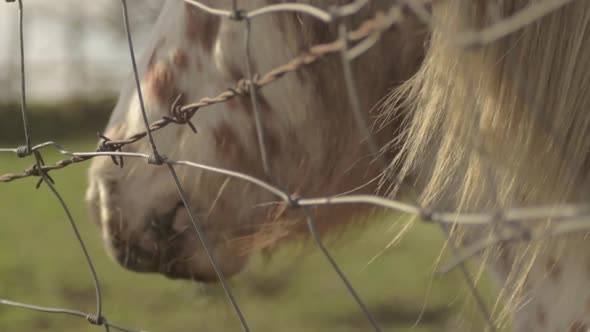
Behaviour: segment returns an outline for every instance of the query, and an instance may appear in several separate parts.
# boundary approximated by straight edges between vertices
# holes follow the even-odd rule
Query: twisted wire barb
[[[500,219],[502,225],[507,225],[506,229],[513,229],[518,223],[530,223],[534,224],[543,223],[548,219],[563,224],[572,221],[579,223],[587,222],[590,229],[590,204],[586,203],[574,204],[553,204],[507,208],[497,213],[458,212],[441,210],[437,211],[427,210],[415,204],[407,203],[401,200],[387,198],[375,195],[354,195],[349,194],[324,197],[302,197],[297,200],[297,204],[301,206],[315,206],[343,204],[365,204],[420,217],[424,222],[448,224],[457,224],[466,226],[489,225],[494,221]],[[176,160],[166,159],[165,162],[175,165],[182,165],[220,174],[248,182],[273,194],[283,201],[288,202],[289,194],[282,189],[265,181],[244,173],[185,160]],[[74,158],[103,157],[149,158],[150,154],[135,152],[101,151],[93,152],[73,152],[66,150],[59,144],[53,141],[49,141],[32,147],[33,151],[49,147],[55,147],[60,154],[70,156]],[[556,229],[556,235],[568,232],[571,225],[563,228]],[[36,172],[33,176],[39,176]],[[17,149],[6,149],[12,151]]]
[[[96,270],[93,264],[87,249],[67,205],[57,190],[54,185],[54,181],[49,178],[44,172],[40,170],[39,175],[42,181],[46,184],[57,199],[66,215],[78,243],[83,253],[84,257],[91,272],[93,282],[95,290],[96,302],[96,317],[102,317],[102,296],[100,284]],[[39,170],[44,163],[41,154],[37,149],[33,152],[37,167]]]
[[[104,326],[106,332],[110,332],[108,321],[102,316],[102,296],[100,284],[96,271],[84,242],[80,234],[69,209],[63,198],[55,187],[53,179],[43,170],[44,162],[40,151],[31,149],[30,129],[26,113],[26,89],[23,30],[23,5],[22,0],[18,0],[19,8],[19,32],[21,75],[21,112],[23,120],[26,145],[12,150],[20,158],[33,154],[35,161],[31,171],[41,178],[36,186],[38,188],[44,182],[57,199],[66,215],[78,243],[83,253],[86,262],[91,273],[93,283],[95,291],[96,303],[96,314],[86,314],[87,319],[92,325]],[[24,304],[0,299],[0,303],[33,310],[58,312],[76,315],[80,313],[67,309],[53,309]]]
[[[91,314],[69,309],[43,307],[0,299],[0,304],[45,312],[66,314],[86,318],[91,324],[104,326],[107,332],[110,327],[123,331],[134,331],[109,322],[102,314],[102,297],[97,275],[83,241],[66,204],[55,187],[48,173],[97,156],[109,157],[122,163],[123,157],[144,158],[151,164],[167,166],[200,240],[245,331],[249,331],[247,324],[209,249],[207,242],[189,206],[186,196],[176,174],[174,166],[186,166],[214,172],[246,181],[256,185],[272,193],[291,206],[302,208],[311,234],[321,250],[377,331],[379,327],[323,244],[316,230],[309,208],[313,206],[357,203],[374,205],[418,216],[426,222],[436,223],[443,227],[456,224],[473,225],[488,225],[501,219],[503,228],[490,238],[482,239],[459,251],[453,248],[454,256],[450,262],[440,270],[443,274],[459,265],[464,269],[465,260],[496,244],[509,241],[536,240],[590,229],[590,206],[586,204],[567,204],[507,209],[497,214],[426,211],[418,205],[371,195],[352,195],[293,199],[289,191],[246,174],[187,161],[168,160],[159,155],[151,133],[172,123],[185,124],[195,130],[189,119],[201,108],[227,101],[237,96],[250,95],[255,112],[258,107],[257,90],[279,79],[286,74],[300,69],[315,62],[325,55],[341,52],[348,94],[353,111],[358,111],[353,78],[350,68],[350,62],[370,48],[379,40],[381,33],[392,27],[403,18],[402,8],[407,7],[421,20],[430,26],[434,23],[424,6],[429,0],[417,2],[402,0],[391,6],[389,10],[365,21],[355,30],[347,32],[342,24],[339,28],[340,38],[330,43],[315,45],[303,54],[261,76],[253,75],[250,66],[251,60],[249,50],[250,19],[267,14],[288,11],[293,11],[307,14],[324,22],[332,22],[338,18],[358,13],[370,0],[358,0],[326,11],[309,5],[289,3],[270,5],[247,12],[238,9],[236,0],[232,1],[232,11],[213,8],[193,0],[183,0],[213,15],[246,21],[246,54],[249,77],[238,81],[236,87],[225,91],[214,97],[203,98],[197,102],[178,107],[174,104],[173,117],[165,117],[149,125],[142,97],[129,25],[126,0],[122,0],[124,21],[145,130],[122,140],[111,140],[104,136],[97,152],[69,152],[56,143],[51,141],[32,146],[26,107],[26,98],[22,0],[18,0],[19,8],[19,27],[21,70],[21,110],[26,145],[15,148],[0,148],[0,152],[15,153],[19,158],[34,154],[35,164],[20,173],[0,175],[0,183],[35,175],[41,179],[38,184],[45,183],[57,198],[66,214],[91,271],[96,293],[97,313]],[[456,38],[458,44],[466,47],[483,45],[492,42],[518,30],[573,0],[546,0],[527,6],[512,16],[479,31],[467,31]],[[121,147],[136,142],[146,136],[149,140],[153,154],[121,152]],[[45,165],[40,150],[51,146],[56,147],[61,154],[71,156],[52,165]],[[265,173],[271,178],[264,142],[264,137],[260,119],[256,119],[256,123]],[[544,230],[540,229],[531,231],[522,224],[538,222],[549,219],[560,222]],[[469,285],[477,301],[481,300],[474,285]],[[357,120],[358,127],[363,132],[363,122]],[[484,317],[489,318],[484,305]],[[350,42],[356,44],[351,48],[347,47]],[[488,323],[494,332],[496,327]]]
[[[530,235],[524,235],[519,229],[507,227],[502,235],[491,238],[486,238],[458,251],[451,261],[440,269],[439,273],[446,273],[483,250],[502,242],[521,240],[537,240],[552,236],[561,235],[590,229],[590,206],[586,204],[566,204],[555,206],[543,206],[508,209],[501,214],[503,222],[509,225],[518,222],[538,222],[549,219],[560,222],[551,229],[547,230],[540,230]],[[171,167],[175,165],[192,167],[228,176],[251,183],[274,194],[286,203],[296,205],[304,208],[323,205],[359,203],[372,205],[419,216],[424,220],[448,226],[456,224],[475,225],[489,225],[498,215],[468,213],[436,212],[425,211],[417,206],[399,201],[371,195],[353,195],[313,198],[299,198],[294,202],[289,194],[279,188],[252,176],[238,172],[187,161],[180,161],[166,160],[163,162]],[[70,152],[65,150],[58,144],[54,142],[47,142],[33,147],[33,151],[48,147],[56,147],[61,154],[79,156],[125,157],[149,159],[151,155],[143,153],[119,152]],[[11,304],[5,300],[0,300],[1,304]]]
[[[375,331],[381,332],[379,325],[359,296],[356,291],[329,252],[325,246],[316,228],[313,217],[308,208],[303,207],[303,210],[309,231],[312,236],[314,241],[335,272],[336,272],[339,278],[369,321]],[[264,171],[267,176],[280,184],[280,179],[274,178],[271,172],[266,146],[264,129],[260,113],[258,95],[256,86],[250,84],[249,91],[254,114],[254,118],[260,152]],[[247,74],[251,82],[254,81],[252,66],[251,51],[251,24],[250,19],[247,15],[243,18],[239,15],[234,15],[234,19],[243,19],[245,23],[246,28],[245,39],[245,51]],[[297,202],[287,193],[287,205],[293,207],[298,207]],[[346,40],[346,32],[341,37],[343,45],[342,52],[346,52],[347,45]],[[236,13],[240,12],[238,8],[233,7]],[[359,113],[361,104],[357,104]]]
[[[205,97],[195,103],[187,104],[178,108],[176,117],[165,117],[152,123],[149,127],[151,132],[158,130],[172,123],[181,124],[186,124],[199,109],[213,105],[223,103],[237,96],[244,96],[249,94],[249,86],[254,86],[259,89],[279,79],[285,75],[317,62],[321,58],[327,55],[340,52],[345,46],[341,39],[331,42],[313,46],[305,53],[253,80],[245,79],[238,81],[235,88],[231,88],[213,97]],[[393,5],[385,15],[379,15],[362,23],[357,29],[347,33],[349,42],[359,42],[373,34],[382,32],[392,27],[399,20],[399,11],[397,5]],[[134,143],[146,137],[148,131],[142,131],[121,140],[113,140],[103,141],[101,146],[105,150],[116,150],[126,145]],[[61,160],[52,165],[43,165],[43,170],[47,172],[64,168],[72,164],[83,162],[93,157],[87,156]],[[36,175],[30,167],[18,173],[8,173],[0,176],[0,182],[7,182]]]
[[[207,238],[197,222],[193,212],[186,197],[187,196],[182,187],[173,166],[165,162],[166,157],[159,155],[155,141],[152,136],[146,113],[144,101],[141,97],[141,85],[137,71],[135,55],[133,51],[133,43],[129,28],[129,22],[127,12],[126,0],[122,0],[124,23],[126,28],[128,44],[134,70],[134,79],[139,97],[140,111],[144,120],[145,127],[152,149],[152,154],[147,157],[148,164],[151,164],[159,166],[165,164],[167,167],[173,179],[180,197],[190,218],[192,224],[211,264],[222,286],[223,290],[239,320],[242,327],[245,332],[249,332],[250,330],[238,304],[230,288],[227,284],[226,279],[211,251]]]
[[[104,325],[107,332],[110,327],[123,332],[149,332],[142,330],[135,330],[127,328],[109,321],[103,317],[99,317],[93,314],[86,313],[81,311],[63,308],[59,308],[47,307],[23,303],[9,300],[5,299],[0,299],[0,304],[6,305],[19,308],[41,312],[59,314],[63,314],[78,317],[85,319],[90,323],[94,325]]]
[[[146,130],[145,132],[148,138],[152,151],[154,158],[159,158],[159,156],[153,136],[149,124],[146,112],[144,105],[144,101],[140,83],[138,77],[138,73],[135,54],[133,44],[128,15],[128,11],[127,4],[126,0],[121,0],[123,18],[125,30],[133,72],[135,80],[137,94],[139,101],[141,114]]]

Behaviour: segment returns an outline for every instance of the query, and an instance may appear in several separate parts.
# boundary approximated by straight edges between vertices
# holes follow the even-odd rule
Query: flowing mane
[[[440,0],[419,11],[416,4],[406,3],[394,28],[381,32],[368,50],[351,61],[358,103],[367,126],[376,130],[368,138],[359,129],[359,120],[350,101],[341,59],[335,53],[302,67],[257,91],[258,114],[246,92],[194,114],[195,133],[187,126],[169,126],[154,133],[160,150],[173,160],[188,160],[243,173],[271,182],[276,179],[291,192],[304,197],[327,197],[344,193],[400,195],[402,185],[418,194],[417,204],[429,211],[474,212],[498,216],[493,222],[471,226],[454,225],[450,236],[453,243],[469,247],[484,239],[491,241],[486,251],[474,250],[503,286],[494,316],[499,323],[514,319],[514,331],[588,331],[590,324],[590,247],[584,227],[567,229],[558,236],[551,236],[561,221],[550,217],[518,223],[506,222],[503,212],[511,208],[588,202],[590,175],[590,53],[590,3],[586,1],[478,0]],[[251,19],[251,56],[244,57],[243,22],[218,17],[186,3],[169,0],[162,12],[151,42],[140,63],[140,79],[145,87],[148,116],[151,121],[170,116],[173,103],[185,104],[220,92],[249,76],[249,64],[254,72],[265,73],[307,52],[316,45],[339,39],[338,24],[323,22],[293,11]],[[189,233],[189,217],[165,168],[151,168],[142,161],[129,160],[122,169],[105,159],[94,159],[91,169],[88,199],[112,256],[127,269],[209,281],[217,278],[195,234]],[[225,275],[235,275],[243,269],[253,249],[268,249],[307,234],[305,214],[274,203],[274,196],[253,185],[241,183],[211,172],[184,168],[177,171],[195,211]],[[122,139],[140,130],[143,125],[132,81],[123,92],[104,134],[111,139]],[[326,206],[310,210],[322,232],[331,232],[370,210],[353,204],[344,207]],[[391,1],[372,1],[343,21],[352,28],[392,7]],[[244,12],[282,1],[240,1]],[[313,0],[299,2],[325,8],[344,3],[336,0]],[[149,150],[146,141],[125,146],[126,152]],[[386,167],[376,161],[370,142],[374,142]],[[266,136],[267,156],[259,150],[260,136]],[[504,233],[519,229],[521,236],[502,239]],[[230,7],[230,1],[208,2],[209,6]],[[265,169],[264,157],[268,157],[269,169]]]
[[[387,112],[410,113],[401,151],[393,163],[398,176],[411,180],[420,196],[421,203],[431,209],[494,213],[515,207],[587,202],[590,159],[590,85],[589,74],[585,69],[590,63],[590,5],[583,1],[574,1],[497,40],[469,47],[462,45],[459,37],[467,31],[480,30],[537,3],[533,1],[486,1],[438,1],[434,6],[435,25],[425,61],[416,75],[389,97]],[[490,248],[485,260],[496,271],[506,288],[503,294],[509,303],[499,318],[516,312],[515,331],[586,331],[590,323],[590,292],[572,293],[574,285],[583,289],[590,281],[590,254],[586,231],[544,240],[513,244],[507,243]],[[488,232],[504,227],[499,217],[499,223],[485,228],[456,229],[457,237],[468,243]],[[532,233],[549,232],[559,222],[550,220],[523,225]]]

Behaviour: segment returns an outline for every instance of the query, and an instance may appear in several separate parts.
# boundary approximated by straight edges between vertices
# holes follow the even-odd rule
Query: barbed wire
[[[493,320],[463,263],[486,248],[509,241],[528,241],[590,229],[590,204],[565,204],[530,207],[516,207],[490,213],[459,213],[452,211],[432,211],[413,203],[372,195],[339,195],[327,197],[296,197],[271,173],[259,108],[258,91],[289,73],[297,71],[316,62],[324,56],[340,53],[348,97],[358,128],[375,157],[379,155],[360,107],[350,62],[376,44],[383,33],[402,21],[406,15],[414,15],[429,26],[434,24],[426,7],[431,1],[398,1],[350,31],[341,20],[338,26],[339,38],[332,42],[315,45],[306,52],[284,64],[258,76],[252,70],[250,48],[250,21],[263,15],[290,11],[308,15],[326,23],[335,22],[344,17],[359,13],[370,1],[358,0],[326,10],[305,4],[294,3],[274,4],[248,11],[240,10],[235,0],[231,10],[214,8],[194,0],[180,0],[212,15],[244,22],[245,40],[244,51],[247,67],[247,76],[238,81],[235,86],[213,97],[206,97],[194,103],[177,105],[179,98],[172,106],[172,115],[148,124],[138,75],[126,0],[121,0],[123,17],[140,108],[145,130],[121,140],[113,140],[101,135],[101,142],[96,152],[70,152],[57,143],[50,141],[33,146],[31,142],[32,133],[27,116],[24,38],[22,24],[24,13],[23,0],[4,0],[8,2],[18,1],[21,72],[21,111],[25,144],[14,148],[0,148],[0,152],[13,153],[20,158],[33,156],[36,163],[21,172],[1,175],[0,182],[7,182],[33,176],[40,177],[37,187],[44,183],[58,200],[70,223],[92,275],[97,301],[95,315],[69,309],[36,306],[0,298],[0,304],[51,313],[65,314],[84,318],[91,324],[124,331],[135,331],[110,322],[103,316],[102,297],[98,276],[88,252],[65,202],[55,187],[49,172],[97,157],[110,157],[122,167],[124,158],[142,158],[155,167],[167,167],[195,231],[236,314],[244,331],[251,331],[246,320],[210,249],[207,239],[189,205],[186,194],[176,174],[176,167],[189,167],[226,176],[250,183],[273,194],[289,207],[303,211],[312,238],[376,332],[382,330],[323,243],[316,229],[310,207],[340,204],[366,204],[417,216],[424,222],[438,224],[445,232],[451,225],[489,225],[500,219],[502,228],[490,237],[475,242],[464,248],[452,248],[452,260],[439,271],[445,273],[459,265],[489,330],[496,331]],[[173,124],[186,125],[196,131],[191,119],[199,109],[228,101],[239,96],[250,96],[264,172],[270,183],[244,173],[183,160],[171,160],[159,154],[152,132]],[[457,44],[468,48],[490,43],[514,32],[573,0],[546,0],[528,6],[501,22],[478,31],[467,31],[456,38]],[[151,153],[125,152],[121,148],[148,136]],[[50,165],[44,163],[41,151],[52,146],[62,155],[71,157]],[[548,219],[560,222],[543,229],[527,227],[527,223],[537,223]]]
[[[195,127],[191,124],[190,120],[199,109],[226,102],[235,97],[249,95],[249,87],[254,86],[257,90],[275,81],[287,74],[299,70],[305,66],[311,65],[326,55],[339,52],[346,46],[342,39],[331,42],[314,46],[307,52],[295,58],[283,65],[269,71],[261,76],[255,74],[252,80],[244,78],[238,81],[235,88],[231,88],[213,97],[205,97],[197,102],[181,106],[173,104],[172,109],[173,117],[166,116],[148,126],[150,132],[156,131],[173,123],[178,124],[188,124],[195,131]],[[362,24],[359,28],[348,33],[348,39],[351,43],[363,40],[373,33],[379,33],[391,27],[400,17],[400,6],[393,6],[388,15],[377,17]],[[112,140],[104,137],[99,148],[103,151],[116,151],[127,145],[134,143],[146,137],[148,131],[142,131],[121,140]],[[54,170],[61,169],[70,165],[88,160],[92,156],[85,156],[61,160],[52,165],[44,165],[41,170],[47,172]],[[37,176],[37,172],[31,167],[18,173],[0,175],[0,182],[7,182],[32,176]],[[11,152],[11,149],[0,149],[0,152]]]

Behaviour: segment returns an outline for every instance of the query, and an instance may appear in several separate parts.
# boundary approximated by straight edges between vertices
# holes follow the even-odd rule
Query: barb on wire
[[[342,51],[344,44],[341,39],[331,42],[313,46],[305,53],[280,66],[273,69],[260,76],[253,75],[254,81],[243,79],[238,82],[235,88],[231,88],[214,97],[205,97],[197,102],[178,107],[177,118],[165,117],[152,123],[149,127],[150,132],[156,131],[172,123],[187,123],[190,119],[199,109],[213,105],[225,102],[235,97],[249,95],[249,87],[253,86],[259,89],[279,79],[285,75],[317,62],[322,57]],[[348,32],[347,37],[349,42],[354,43],[361,41],[373,35],[391,28],[399,20],[399,7],[395,4],[383,15],[377,15],[372,19],[367,20],[356,29]],[[115,147],[120,148],[126,145],[134,143],[149,135],[146,130],[132,135],[122,140],[110,140],[104,143],[103,147]],[[43,170],[50,171],[64,168],[72,164],[88,160],[92,156],[67,159],[59,161],[53,165],[43,166]],[[17,173],[11,173],[0,175],[0,182],[8,182],[34,175],[30,168]]]
[[[361,309],[373,327],[375,331],[380,332],[381,330],[378,324],[344,274],[323,244],[322,240],[317,231],[311,215],[307,208],[303,208],[307,222],[309,230],[315,242],[331,265],[347,289]],[[249,84],[249,92],[254,113],[254,118],[262,164],[265,175],[274,180],[275,183],[280,183],[280,179],[273,179],[269,163],[266,146],[264,130],[260,113],[257,88],[254,84]],[[249,15],[246,15],[245,22],[246,29],[245,36],[245,55],[247,72],[250,82],[254,82],[255,79],[252,68],[251,47],[251,24]],[[286,203],[290,206],[298,206],[290,195],[286,194],[287,198]],[[283,5],[268,6],[268,12],[280,6],[286,7],[287,3]],[[345,43],[346,35],[343,35],[343,43]],[[239,12],[235,7],[234,11]],[[298,4],[290,4],[295,6]]]
[[[299,198],[296,203],[301,206],[310,206],[344,204],[366,204],[420,217],[425,222],[449,224],[459,224],[467,226],[489,225],[501,215],[502,224],[509,225],[527,222],[532,223],[540,223],[550,219],[556,222],[565,222],[569,220],[590,220],[590,203],[571,204],[541,205],[508,208],[496,213],[486,213],[443,211],[428,211],[416,205],[397,200],[374,195],[353,195],[349,194],[339,196]],[[255,177],[239,172],[185,160],[173,160],[167,159],[166,163],[191,167],[228,176],[248,182],[275,195],[284,202],[289,202],[289,195],[279,188]],[[48,147],[55,147],[61,155],[73,156],[71,158],[112,157],[149,158],[149,154],[133,152],[102,151],[96,152],[71,152],[66,150],[58,143],[50,141],[32,147],[33,151]],[[590,222],[586,225],[590,228]]]
[[[122,326],[109,321],[106,318],[102,317],[99,318],[95,315],[75,310],[63,308],[58,308],[46,307],[22,303],[8,300],[0,298],[0,304],[18,308],[48,313],[63,314],[78,317],[85,319],[89,322],[94,325],[104,325],[108,332],[108,328],[112,328],[124,332],[148,332],[141,330],[141,331],[129,329]]]
[[[154,165],[166,165],[173,179],[181,199],[187,211],[193,226],[211,264],[234,311],[238,317],[243,330],[246,332],[250,331],[246,321],[237,302],[234,297],[230,288],[227,284],[226,280],[223,274],[210,250],[209,244],[204,234],[195,219],[191,208],[188,202],[186,193],[184,192],[177,175],[172,165],[166,162],[166,158],[158,153],[155,141],[152,136],[149,124],[147,120],[143,98],[141,98],[141,85],[136,67],[135,55],[133,51],[133,44],[128,24],[128,17],[126,4],[126,0],[122,0],[124,17],[130,52],[134,69],[134,78],[138,93],[141,111],[144,121],[145,128],[149,138],[152,149],[152,153],[147,158],[148,163]],[[175,108],[175,103],[179,100],[180,95],[176,100],[172,107]],[[190,123],[189,119],[186,119],[186,122]],[[106,141],[103,143],[106,145]]]
[[[123,331],[133,331],[109,322],[102,314],[102,296],[99,280],[91,259],[67,205],[55,187],[48,172],[96,157],[110,157],[115,164],[123,167],[123,158],[143,158],[150,164],[166,165],[172,177],[198,237],[229,301],[234,309],[244,331],[249,331],[249,327],[229,286],[210,249],[209,244],[192,209],[176,172],[175,166],[191,167],[232,177],[251,183],[275,195],[291,207],[300,208],[304,214],[310,234],[319,248],[376,331],[382,330],[323,243],[310,211],[312,206],[339,204],[369,204],[418,216],[426,222],[436,223],[446,232],[449,225],[490,225],[499,220],[499,231],[460,250],[452,246],[453,258],[440,272],[444,273],[459,266],[490,329],[497,330],[464,264],[466,260],[499,243],[534,240],[590,229],[590,204],[568,204],[507,209],[498,213],[462,213],[425,210],[418,205],[371,195],[352,195],[294,199],[288,190],[281,188],[279,179],[273,179],[268,159],[258,97],[258,90],[288,74],[301,69],[330,54],[340,53],[348,98],[361,134],[367,141],[372,154],[379,156],[379,150],[373,139],[362,112],[350,62],[379,42],[382,33],[403,19],[402,7],[407,6],[424,24],[432,25],[432,18],[426,6],[430,1],[399,0],[387,10],[362,23],[356,30],[348,31],[342,21],[339,26],[339,39],[330,43],[315,45],[303,54],[261,76],[253,73],[251,53],[251,19],[268,14],[289,11],[307,14],[323,22],[332,22],[339,18],[357,13],[368,4],[370,0],[355,0],[346,5],[325,10],[305,4],[289,3],[269,5],[249,11],[239,10],[236,0],[232,0],[232,10],[217,9],[193,0],[184,1],[210,14],[245,21],[245,53],[247,77],[237,82],[235,86],[213,97],[205,97],[195,103],[180,106],[180,95],[171,106],[171,115],[149,124],[141,89],[130,27],[126,0],[121,0],[125,28],[142,117],[146,129],[122,140],[112,140],[99,133],[101,141],[96,152],[71,152],[52,141],[32,146],[30,125],[27,118],[23,24],[23,1],[18,0],[21,73],[21,111],[26,145],[15,148],[0,148],[0,152],[15,153],[19,158],[34,154],[35,164],[19,173],[0,175],[0,183],[31,176],[39,177],[38,187],[45,182],[65,212],[91,272],[96,294],[96,315],[69,309],[43,307],[0,299],[0,304],[45,312],[65,314],[84,318],[92,324],[102,326],[108,332],[110,327]],[[201,108],[225,102],[235,97],[247,95],[251,98],[262,164],[270,183],[243,173],[182,160],[169,160],[159,153],[152,133],[172,123],[186,125],[196,133],[196,128],[191,122],[192,116]],[[479,31],[469,31],[458,36],[457,41],[462,47],[478,46],[495,41],[523,27],[572,1],[568,0],[544,0],[529,5],[512,16]],[[123,152],[121,148],[148,136],[152,154]],[[62,155],[71,156],[52,165],[45,165],[40,149],[54,146]],[[530,229],[526,223],[537,223],[548,219],[557,222],[546,229]],[[17,0],[4,0],[11,3]]]
[[[590,229],[590,210],[588,204],[572,205],[544,206],[511,209],[502,213],[503,224],[513,222],[537,221],[550,219],[561,222],[548,231],[540,231],[531,235],[524,236],[522,230],[516,230],[512,228],[505,228],[504,233],[500,236],[485,239],[463,249],[458,253],[448,265],[440,269],[440,273],[446,273],[483,250],[499,243],[520,240],[541,239],[545,237],[565,234]],[[287,203],[296,205],[305,208],[316,205],[362,203],[372,204],[416,215],[421,215],[428,220],[442,224],[450,225],[460,223],[471,225],[489,224],[497,215],[438,212],[425,212],[413,205],[370,195],[354,195],[317,198],[299,198],[294,202],[287,193],[261,180],[241,173],[186,161],[178,161],[166,160],[165,162],[170,168],[174,165],[184,165],[222,174],[252,183],[276,195]],[[89,155],[106,157],[121,156],[149,159],[150,155],[143,153],[119,152],[84,152],[80,153],[64,151],[57,143],[47,142],[32,148],[37,156],[39,149],[51,146],[58,148],[61,153],[76,156],[85,156]],[[185,201],[185,195],[180,197]],[[50,181],[44,177],[46,183]],[[182,193],[182,187],[178,188]],[[50,188],[55,189],[51,184]],[[41,172],[40,176],[45,176]]]
[[[65,202],[55,187],[53,181],[41,170],[38,175],[40,176],[42,181],[47,185],[60,204],[67,217],[79,245],[82,251],[91,274],[94,286],[96,299],[96,317],[102,318],[102,296],[100,284],[96,271],[89,254],[84,242],[75,223],[70,211]],[[41,169],[43,161],[41,154],[37,149],[33,153],[35,157],[37,168]]]
[[[97,274],[91,259],[67,205],[57,190],[54,185],[54,180],[49,176],[47,169],[44,169],[45,163],[39,150],[33,150],[31,141],[30,128],[27,117],[26,104],[26,91],[25,68],[24,51],[23,22],[24,12],[22,0],[18,0],[19,8],[19,31],[21,75],[21,112],[23,120],[24,130],[26,145],[12,150],[18,157],[24,157],[33,154],[35,158],[35,163],[30,170],[31,175],[35,175],[41,177],[35,188],[38,188],[42,183],[46,184],[57,199],[66,215],[83,254],[92,276],[95,291],[96,303],[96,315],[86,314],[85,316],[91,324],[104,326],[106,331],[109,332],[109,325],[106,320],[102,315],[102,295],[100,285]],[[9,305],[36,310],[58,312],[73,314],[75,311],[64,309],[57,309],[38,307],[5,300],[0,300],[1,304]]]
[[[39,189],[41,185],[44,181],[46,178],[51,184],[55,184],[55,182],[48,173],[47,171],[42,170],[42,166],[46,165],[41,155],[38,150],[33,152],[34,153],[36,161],[35,165],[33,167],[33,172],[34,170],[36,176],[40,177],[35,187],[37,189]],[[18,151],[17,154],[18,156]]]
[[[127,0],[121,0],[124,24],[131,60],[136,85],[137,95],[139,100],[141,113],[145,126],[149,142],[150,143],[154,160],[157,163],[161,163],[161,158],[157,150],[152,134],[149,124],[145,108],[142,91],[138,77],[138,73],[135,54],[133,44],[130,28],[129,20],[128,15]]]

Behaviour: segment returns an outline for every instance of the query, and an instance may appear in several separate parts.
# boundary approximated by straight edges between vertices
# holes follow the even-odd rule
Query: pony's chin
[[[232,246],[223,232],[201,225],[205,237],[208,241],[208,254],[201,242],[184,206],[180,201],[168,203],[168,208],[160,212],[147,213],[138,217],[130,213],[104,213],[104,211],[123,211],[132,210],[128,204],[126,209],[122,209],[117,199],[105,199],[98,194],[97,186],[92,186],[87,195],[87,202],[90,209],[90,216],[100,228],[105,246],[108,253],[119,265],[128,270],[143,273],[159,273],[171,279],[185,279],[208,283],[219,281],[218,272],[222,274],[225,278],[229,278],[239,273],[246,264],[248,257]],[[210,255],[216,261],[217,269],[212,266]]]
[[[232,255],[225,249],[214,245],[210,250],[211,256],[214,257],[217,269],[213,267],[210,257],[199,243],[199,239],[195,237],[186,237],[166,244],[153,242],[151,239],[132,242],[122,246],[113,239],[106,239],[107,250],[112,258],[124,268],[131,271],[143,273],[157,273],[171,279],[184,279],[207,283],[217,282],[219,278],[218,273],[222,274],[224,278],[230,278],[242,271],[247,261],[247,256]]]

